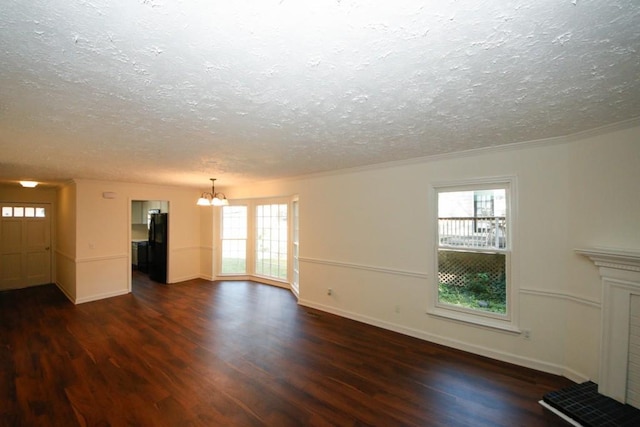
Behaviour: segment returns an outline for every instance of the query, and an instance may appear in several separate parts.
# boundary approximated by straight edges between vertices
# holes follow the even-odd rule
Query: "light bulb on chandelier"
[[[214,183],[216,179],[210,178],[212,182],[212,188],[211,192],[203,192],[201,196],[197,201],[197,205],[202,206],[228,206],[229,203],[226,197],[223,193],[216,193]]]

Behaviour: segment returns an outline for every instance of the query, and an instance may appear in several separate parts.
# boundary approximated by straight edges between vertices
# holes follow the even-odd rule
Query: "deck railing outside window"
[[[438,221],[440,245],[443,246],[473,248],[489,248],[502,249],[506,248],[507,236],[506,221],[506,217],[502,216],[488,216],[484,217],[453,217],[439,218]]]

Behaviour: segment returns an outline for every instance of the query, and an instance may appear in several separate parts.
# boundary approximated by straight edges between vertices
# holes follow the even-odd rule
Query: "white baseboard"
[[[56,281],[55,284],[58,288],[65,296],[69,301],[75,304],[75,301],[73,297],[64,289],[60,283]]]
[[[167,284],[173,284],[188,281],[201,278],[203,277],[199,275],[191,275],[189,276],[185,276],[176,278],[172,278],[172,280],[171,282],[167,282]],[[205,279],[208,280],[210,279]]]
[[[576,371],[566,367],[564,367],[563,372],[561,375],[571,380],[576,383],[581,383],[592,380],[592,379]]]
[[[85,297],[80,298],[76,298],[75,301],[72,300],[76,305],[93,301],[124,295],[131,293],[126,289],[122,290],[111,292],[100,294],[92,295]]]
[[[249,281],[269,285],[286,289],[291,290],[289,283],[276,280],[272,280],[264,277],[258,276],[243,275],[241,276],[217,276],[212,280],[219,281]]]
[[[588,377],[563,366],[513,354],[478,345],[472,344],[438,335],[369,317],[300,299],[297,304],[340,316],[409,336],[489,358],[536,370],[556,375],[560,375],[578,383],[587,381]]]

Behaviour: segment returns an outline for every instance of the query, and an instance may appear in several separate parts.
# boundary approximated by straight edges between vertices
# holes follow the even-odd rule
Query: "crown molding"
[[[640,117],[635,117],[630,119],[574,133],[552,137],[485,147],[413,158],[356,167],[333,170],[297,176],[287,178],[295,180],[345,174],[343,173],[362,172],[372,170],[419,164],[438,161],[470,157],[517,150],[551,146],[569,143],[610,133],[630,129],[636,127],[640,127]]]

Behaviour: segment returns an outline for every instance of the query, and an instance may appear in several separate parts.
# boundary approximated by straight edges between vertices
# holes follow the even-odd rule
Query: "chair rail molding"
[[[599,248],[592,249],[575,249],[576,253],[587,257],[598,267],[602,285],[601,347],[598,391],[603,394],[626,404],[628,375],[633,375],[629,370],[628,364],[629,348],[630,313],[630,303],[632,295],[640,295],[640,252],[626,250]]]

